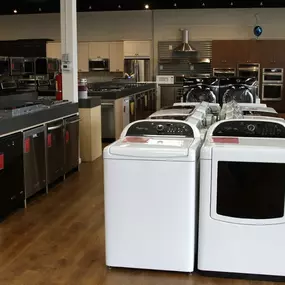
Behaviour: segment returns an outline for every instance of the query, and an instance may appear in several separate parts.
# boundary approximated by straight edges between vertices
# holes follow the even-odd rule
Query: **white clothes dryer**
[[[197,216],[197,161],[199,157],[201,144],[200,133],[196,126],[184,121],[168,120],[145,120],[134,122],[125,128],[120,139],[104,149],[105,224],[106,232],[106,266],[116,267],[186,272],[193,272],[196,246]]]
[[[229,273],[285,276],[284,258],[285,254],[284,238],[285,234],[285,182],[284,178],[285,168],[285,122],[277,119],[260,117],[253,119],[227,120],[216,123],[210,127],[204,144],[201,149],[200,166],[200,197],[198,269],[202,271]]]

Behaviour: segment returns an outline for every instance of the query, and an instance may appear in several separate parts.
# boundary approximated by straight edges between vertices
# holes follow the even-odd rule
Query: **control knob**
[[[252,124],[251,124],[247,126],[247,128],[250,132],[254,132],[256,128],[256,126]]]
[[[160,124],[161,125],[157,125],[156,129],[158,129],[156,130],[160,132],[164,130],[164,126]]]

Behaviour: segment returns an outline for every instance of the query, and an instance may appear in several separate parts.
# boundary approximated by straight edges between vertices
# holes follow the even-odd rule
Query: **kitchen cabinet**
[[[151,42],[149,41],[125,41],[124,44],[124,56],[127,57],[151,57]]]
[[[262,45],[260,61],[263,67],[280,67],[278,68],[284,67],[285,61],[284,55],[285,45],[285,41],[283,40],[263,40],[265,41],[261,41]]]
[[[235,67],[236,67],[237,61],[237,57],[239,53],[239,47],[237,41],[227,40],[217,40],[212,42],[212,67],[214,68]]]
[[[110,45],[110,72],[124,72],[124,46],[123,42],[111,42]]]
[[[108,42],[89,42],[89,59],[101,58],[105,58],[109,59],[110,57],[110,43]]]
[[[46,56],[50,58],[55,58],[60,59],[62,58],[61,51],[61,43],[57,42],[58,43],[53,43],[53,42],[51,43],[47,43],[46,50]]]
[[[78,43],[78,71],[81,72],[88,72],[89,70],[89,43]]]

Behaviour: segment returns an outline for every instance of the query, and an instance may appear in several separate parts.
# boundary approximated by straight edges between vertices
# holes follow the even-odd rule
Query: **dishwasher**
[[[115,139],[115,113],[114,100],[103,100],[101,104],[102,122],[101,121],[102,127],[102,139],[108,140],[109,139]]]
[[[47,124],[47,136],[46,143],[47,165],[47,181],[49,185],[54,182],[62,176],[63,178],[64,172],[64,147],[63,124],[63,120],[57,120],[57,121]]]
[[[46,168],[45,145],[45,126],[38,127],[28,130],[23,133],[24,139],[23,147],[24,155],[24,170],[25,192],[25,207],[27,199],[46,187]]]
[[[64,161],[64,172],[65,174],[71,171],[76,168],[78,168],[79,162],[79,115],[75,115],[64,119],[64,131],[65,143],[64,156],[65,160]]]
[[[11,135],[5,136],[0,138],[0,183],[1,187],[0,196],[0,217],[1,219],[5,217],[10,213],[16,210],[20,207],[24,207],[24,183],[23,150],[23,133],[16,133]]]

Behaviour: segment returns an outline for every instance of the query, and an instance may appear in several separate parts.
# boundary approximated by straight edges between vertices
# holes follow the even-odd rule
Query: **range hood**
[[[182,35],[182,42],[178,47],[173,50],[176,52],[196,52],[196,49],[189,44],[189,31],[185,29],[181,29]]]

